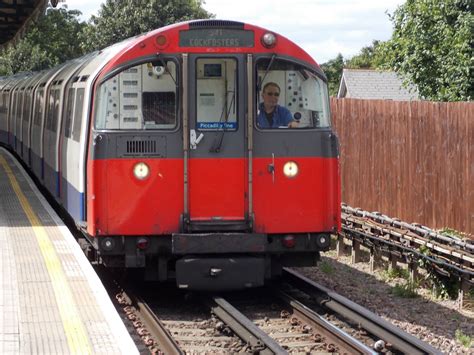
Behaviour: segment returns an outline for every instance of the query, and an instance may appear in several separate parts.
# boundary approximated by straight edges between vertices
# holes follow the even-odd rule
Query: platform
[[[0,146],[0,354],[138,354],[137,349],[120,318],[99,278],[69,231],[41,194],[25,171],[12,155]]]

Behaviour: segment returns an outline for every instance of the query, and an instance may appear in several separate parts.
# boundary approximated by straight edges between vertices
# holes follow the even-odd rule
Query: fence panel
[[[341,143],[342,200],[349,205],[371,211],[376,211],[408,221],[420,223],[433,228],[449,227],[474,235],[474,103],[470,102],[442,103],[438,102],[343,99],[330,98],[333,122]]]

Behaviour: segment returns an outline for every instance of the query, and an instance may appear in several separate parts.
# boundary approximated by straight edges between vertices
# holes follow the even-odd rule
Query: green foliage
[[[32,44],[26,40],[22,40],[14,46],[7,49],[0,53],[0,76],[5,75],[11,75],[15,73],[29,71],[36,71],[54,66],[52,60],[46,51],[38,44]]]
[[[449,299],[453,300],[457,299],[459,291],[460,285],[460,281],[454,278],[443,277],[433,272],[428,273],[428,278],[432,285],[432,290],[433,294],[436,298],[443,299]]]
[[[328,261],[325,260],[321,262],[320,267],[319,267],[322,272],[328,275],[334,274],[335,271],[333,267]]]
[[[471,336],[464,334],[462,330],[458,329],[455,332],[455,337],[457,341],[461,343],[464,347],[469,348],[470,348],[471,344],[473,341],[474,340],[472,336]]]
[[[444,299],[457,299],[460,285],[460,281],[456,278],[452,278],[441,275],[434,270],[432,266],[430,261],[420,258],[418,261],[418,265],[423,268],[427,271],[425,279],[431,286],[433,295],[437,298]],[[420,246],[419,251],[426,256],[430,256],[431,254],[430,250],[425,246]]]
[[[48,8],[46,14],[38,19],[38,21],[30,26],[29,30],[25,37],[19,41],[14,45],[7,48],[0,53],[0,75],[9,75],[23,71],[36,71],[52,67],[65,61],[79,56],[83,54],[80,48],[78,34],[82,31],[86,24],[78,19],[81,14],[79,10],[68,10],[65,8],[54,9]]]
[[[399,7],[391,17],[394,27],[392,38],[381,46],[386,60],[386,66],[397,72],[418,86],[420,94],[427,99],[439,101],[450,101],[471,100],[474,96],[474,83],[472,79],[473,55],[473,39],[472,32],[474,24],[474,17],[469,0],[408,0]]]
[[[407,281],[403,284],[398,284],[398,283],[393,287],[392,287],[391,291],[395,296],[405,298],[414,298],[418,297],[416,290],[418,287],[417,283]]]
[[[384,43],[375,39],[372,44],[372,45],[364,47],[360,50],[360,53],[354,56],[350,59],[346,61],[345,66],[346,68],[359,69],[376,69],[382,66],[385,60],[385,53],[380,50],[381,46]]]
[[[464,233],[451,228],[446,227],[442,229],[437,232],[448,237],[455,237],[461,239],[466,238],[466,234]]]
[[[84,30],[83,35],[85,40],[82,46],[86,51],[90,51],[103,48],[139,34],[174,23],[189,20],[214,17],[202,8],[202,0],[138,0],[134,1],[122,0],[108,0],[102,4],[97,16],[92,16],[87,26]]]
[[[343,70],[343,68],[360,69],[373,69],[384,68],[384,63],[387,61],[385,52],[381,50],[383,42],[376,40],[369,46],[363,47],[359,53],[351,58],[346,60],[343,58],[342,54],[338,54],[336,58],[332,59],[325,63],[321,64],[321,68],[325,73],[328,79],[329,92],[330,96],[336,96],[338,92]]]
[[[344,66],[344,60],[343,55],[339,53],[337,57],[325,63],[321,64],[321,68],[326,75],[328,79],[329,95],[332,96],[336,96],[338,92],[340,81],[342,75],[342,71]]]
[[[400,268],[396,267],[398,268],[390,268],[382,272],[382,279],[389,281],[389,280],[393,280],[398,278],[402,278],[407,280],[409,278],[409,274],[408,270]]]

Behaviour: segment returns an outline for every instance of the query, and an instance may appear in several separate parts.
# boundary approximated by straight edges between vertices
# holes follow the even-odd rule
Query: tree
[[[329,92],[330,96],[336,96],[338,92],[340,81],[342,76],[343,68],[360,69],[383,69],[386,61],[387,61],[387,55],[382,49],[383,42],[374,39],[372,45],[364,47],[361,50],[358,54],[347,60],[346,61],[340,53],[336,58],[320,65],[328,78]]]
[[[0,75],[10,75],[22,71],[36,71],[52,67],[73,58],[83,55],[78,35],[87,24],[79,21],[80,11],[63,8],[56,9],[48,8],[44,16],[40,17],[35,23],[31,25],[25,37],[12,46],[5,49],[0,53]]]
[[[473,55],[473,42],[472,29],[474,25],[474,17],[470,0],[407,0],[407,2],[399,7],[391,17],[394,27],[392,38],[382,46],[388,62],[388,67],[405,76],[407,80],[417,85],[421,95],[429,100],[449,101],[472,100],[474,95],[474,83],[472,79]]]
[[[343,55],[339,53],[336,58],[332,59],[325,63],[321,64],[321,68],[325,73],[328,79],[329,95],[332,96],[336,96],[338,92],[340,81],[342,75],[342,71],[344,66],[344,60]]]
[[[101,7],[97,16],[92,16],[87,27],[84,32],[85,36],[84,48],[88,51],[100,49],[142,33],[174,23],[187,20],[214,17],[202,8],[202,0],[138,0],[134,1],[122,0],[107,0]]]
[[[354,56],[350,59],[346,61],[345,66],[346,68],[361,69],[376,69],[382,66],[386,60],[385,55],[381,50],[381,46],[382,42],[378,40],[373,40],[372,45],[364,47],[360,50],[360,53]]]

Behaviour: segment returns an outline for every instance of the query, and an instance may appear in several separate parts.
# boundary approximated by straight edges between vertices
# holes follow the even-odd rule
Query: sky
[[[217,19],[233,20],[250,23],[268,29],[286,37],[295,42],[311,55],[317,62],[321,64],[333,59],[340,53],[347,59],[357,54],[363,47],[371,45],[373,40],[385,40],[390,39],[393,27],[388,15],[393,13],[396,8],[406,1],[403,0],[272,0],[205,0],[203,7],[209,12],[215,14]],[[82,20],[88,20],[92,14],[96,14],[102,2],[98,0],[66,0],[65,3],[69,9],[78,9],[83,13]]]

